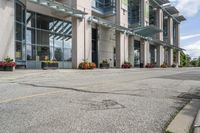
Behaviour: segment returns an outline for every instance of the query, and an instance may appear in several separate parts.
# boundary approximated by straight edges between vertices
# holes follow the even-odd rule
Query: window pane
[[[49,47],[43,46],[37,46],[37,56],[38,56],[40,61],[49,60],[50,59],[50,55],[49,52],[50,54]]]
[[[27,28],[28,27],[35,27],[35,14],[31,12],[27,12],[26,15]]]
[[[35,47],[37,46],[33,45],[27,45],[27,60],[36,60],[36,48]]]
[[[16,40],[21,41],[22,41],[22,24],[16,23]]]
[[[20,42],[16,42],[16,53],[15,57],[16,55],[16,60],[22,60],[22,43]]]
[[[64,61],[72,61],[72,39],[70,38],[66,39],[64,39]]]
[[[16,6],[16,21],[22,22],[22,6],[21,5],[17,3]]]
[[[26,40],[27,44],[35,44],[35,30],[30,28],[27,28],[26,35]]]
[[[52,39],[53,34],[49,32],[38,30],[37,31],[37,44],[41,45],[45,45],[49,46],[49,45],[51,41],[51,37]]]
[[[57,61],[62,61],[63,59],[63,36],[59,34],[55,34],[54,41],[54,48],[55,46],[54,51],[55,49],[54,53],[54,56]]]
[[[51,17],[46,16],[37,14],[36,16],[37,20],[37,28],[46,30],[50,30],[52,28],[54,21],[53,23],[53,18]]]

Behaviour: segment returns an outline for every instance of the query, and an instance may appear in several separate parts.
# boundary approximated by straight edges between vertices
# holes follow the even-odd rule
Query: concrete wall
[[[92,40],[91,42],[92,37],[91,36],[92,32],[91,28],[92,28],[91,22],[90,24],[87,20],[91,15],[91,1],[89,0],[74,0],[72,4],[76,7],[75,8],[85,12],[88,13],[83,20],[73,17],[72,20],[72,64],[73,68],[78,68],[79,64],[84,60],[87,60],[91,62],[92,58]]]
[[[116,64],[118,68],[120,68],[122,64],[126,61],[128,61],[128,35],[127,37],[126,33],[123,33],[119,31],[116,31]],[[116,24],[126,27],[128,27],[128,10],[125,10],[129,8],[124,6],[122,2],[123,1],[119,0],[117,2],[117,9],[116,20]]]
[[[99,26],[98,31],[98,37],[99,35],[98,45],[99,63],[100,63],[104,60],[108,60],[110,64],[111,67],[114,67],[114,56],[115,40],[115,31],[111,29],[106,28],[101,26]]]
[[[15,59],[15,18],[14,5],[14,1],[12,0],[1,0],[0,3],[0,13],[1,17],[0,30],[0,60],[4,60],[2,59],[8,56],[11,58]]]

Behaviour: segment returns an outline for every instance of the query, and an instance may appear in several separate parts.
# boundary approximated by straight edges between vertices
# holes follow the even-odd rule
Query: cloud
[[[200,34],[192,34],[194,35],[190,35],[182,36],[180,38],[181,40],[185,40],[195,38],[200,36]]]
[[[184,46],[183,45],[183,49],[185,49],[187,54],[189,54],[192,58],[199,57],[200,55],[200,40],[197,41],[191,44]]]
[[[188,17],[191,17],[196,15],[200,10],[200,0],[178,0],[174,1],[176,0],[171,0],[171,2],[175,2],[176,3],[176,7],[178,8],[181,13],[182,14]]]

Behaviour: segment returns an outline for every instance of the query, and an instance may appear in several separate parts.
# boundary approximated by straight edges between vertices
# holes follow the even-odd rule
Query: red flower
[[[14,62],[0,62],[0,67],[15,67],[16,65],[16,63]]]

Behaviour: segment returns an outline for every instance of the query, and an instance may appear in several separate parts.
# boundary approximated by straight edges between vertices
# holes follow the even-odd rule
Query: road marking
[[[12,102],[22,100],[31,98],[36,97],[49,95],[53,95],[59,93],[67,91],[68,90],[64,90],[60,91],[56,91],[43,93],[31,95],[27,96],[19,97],[13,99],[9,99],[1,101],[0,100],[0,104]]]

